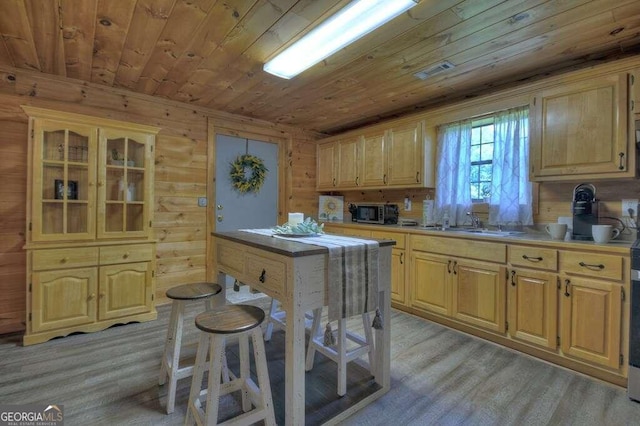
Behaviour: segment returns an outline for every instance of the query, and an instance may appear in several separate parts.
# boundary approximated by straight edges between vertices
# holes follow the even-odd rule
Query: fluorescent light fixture
[[[417,4],[419,0],[355,0],[265,64],[263,69],[267,72],[282,78],[289,79],[372,31]]]

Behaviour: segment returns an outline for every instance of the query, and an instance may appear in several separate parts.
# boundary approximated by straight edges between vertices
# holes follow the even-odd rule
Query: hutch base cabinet
[[[118,324],[156,319],[157,315],[154,304],[155,243],[152,239],[153,151],[157,128],[23,106],[30,119],[27,226],[26,234],[27,276],[26,330],[23,342],[28,345],[77,332],[93,332]]]

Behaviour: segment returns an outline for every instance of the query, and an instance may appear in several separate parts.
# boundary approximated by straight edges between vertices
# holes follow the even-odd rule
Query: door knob
[[[217,220],[218,222],[222,222],[223,220],[223,215],[217,215]]]

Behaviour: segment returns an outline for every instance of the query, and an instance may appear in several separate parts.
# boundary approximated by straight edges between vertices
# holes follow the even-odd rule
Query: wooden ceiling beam
[[[61,0],[61,13],[62,31],[65,59],[66,73],[68,77],[79,79],[86,81],[90,81],[93,55],[93,49],[96,26],[96,22],[97,0]]]
[[[257,40],[284,14],[295,4],[297,0],[260,0],[228,35],[218,48],[214,50],[210,56],[204,60],[192,76],[190,82],[179,89],[178,93],[182,100],[189,100],[198,99],[197,104],[205,106],[210,100],[209,89],[215,86],[215,82],[220,79],[219,73],[225,69],[231,63],[238,60],[242,53]]]
[[[27,15],[26,7],[23,0],[7,0],[2,2],[2,10],[0,14],[0,31],[7,51],[12,59],[13,64],[18,67],[34,70],[42,70],[37,53],[30,24]]]
[[[66,76],[66,67],[65,63],[61,16],[60,15],[60,6],[58,1],[43,2],[39,0],[25,0],[26,10],[40,65],[42,72]]]
[[[244,88],[249,93],[244,93],[240,90],[234,91],[239,94],[235,101],[217,105],[217,107],[231,110],[252,112],[251,105],[262,105],[266,107],[270,103],[269,98],[272,92],[276,92],[279,97],[287,99],[291,93],[311,87],[318,87],[335,84],[339,72],[346,67],[357,67],[372,61],[372,53],[388,47],[394,51],[401,50],[403,46],[413,45],[426,36],[433,26],[443,29],[461,21],[460,17],[454,13],[450,9],[457,5],[462,8],[460,0],[424,0],[416,6],[371,34],[336,53],[323,61],[321,65],[313,66],[302,74],[290,80],[284,80],[261,71],[253,86]],[[420,28],[425,28],[426,32],[422,33]],[[436,21],[435,16],[440,16],[440,20]],[[257,91],[251,90],[258,85]]]
[[[138,0],[129,29],[115,78],[116,85],[134,89],[140,76],[150,57],[161,33],[164,28],[177,0]]]
[[[133,17],[137,0],[120,0],[116,1],[108,0],[99,0],[97,10],[97,15],[96,19],[97,23],[95,36],[91,80],[93,82],[111,86],[113,85],[123,50]]]
[[[179,0],[174,7],[152,52],[137,82],[136,91],[142,93],[153,94],[162,80],[174,66],[182,55],[190,46],[196,34],[200,32],[204,25],[208,24],[207,18],[217,0]]]

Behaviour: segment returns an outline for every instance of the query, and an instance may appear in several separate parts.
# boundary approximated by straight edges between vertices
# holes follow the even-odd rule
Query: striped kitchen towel
[[[240,231],[255,233],[293,240],[297,242],[327,247],[329,251],[327,270],[328,304],[329,310],[327,318],[331,321],[373,311],[378,308],[378,293],[379,289],[378,266],[378,258],[379,246],[377,241],[342,236],[323,234],[316,236],[301,238],[288,238],[284,235],[274,235],[271,229],[244,229]]]

